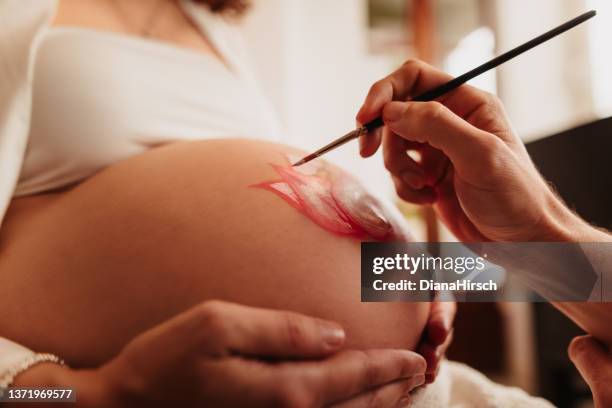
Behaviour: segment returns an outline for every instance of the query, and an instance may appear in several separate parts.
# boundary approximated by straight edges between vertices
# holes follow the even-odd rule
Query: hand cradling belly
[[[254,185],[251,187],[262,188],[273,192],[321,227],[336,234],[363,239],[370,239],[381,241],[406,240],[407,236],[401,227],[396,224],[380,202],[373,197],[355,180],[350,176],[321,162],[312,162],[296,168],[291,166],[291,161],[289,157],[285,157],[286,164],[281,165],[271,164],[272,168],[276,171],[280,178],[276,180],[268,181]]]

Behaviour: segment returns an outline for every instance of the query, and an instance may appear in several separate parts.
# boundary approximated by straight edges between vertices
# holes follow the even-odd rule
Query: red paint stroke
[[[273,192],[321,227],[338,235],[349,236],[361,239],[372,239],[380,241],[405,240],[406,236],[401,232],[401,228],[396,228],[379,202],[369,194],[362,186],[349,176],[338,171],[331,172],[327,170],[326,166],[315,163],[301,166],[297,168],[291,166],[289,158],[286,158],[286,165],[280,165],[270,164],[281,179],[255,184],[250,187],[260,188]]]

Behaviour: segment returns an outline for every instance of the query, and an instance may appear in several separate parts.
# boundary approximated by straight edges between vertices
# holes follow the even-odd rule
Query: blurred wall
[[[600,15],[593,20],[499,67],[499,93],[518,132],[525,141],[537,139],[594,119],[596,115],[591,88],[591,67],[588,43],[588,25],[603,23],[602,19]],[[510,49],[555,26],[586,11],[585,0],[497,0],[496,21],[497,47],[500,52]]]
[[[367,0],[254,0],[254,6],[244,23],[244,32],[254,61],[267,93],[273,101],[285,127],[286,142],[308,150],[319,147],[354,127],[354,116],[371,83],[387,74],[391,69],[388,58],[368,53]],[[612,79],[606,72],[608,66],[612,69],[609,52],[605,52],[612,24],[610,0],[494,0],[493,16],[497,52],[507,50],[585,11],[590,6],[599,8],[600,14],[593,20],[502,66],[498,72],[498,91],[518,132],[525,141],[533,140],[612,113],[612,105],[608,110],[604,103],[612,104],[612,90],[605,89]],[[391,186],[382,169],[380,157],[365,161],[357,158],[357,142],[329,155],[332,161],[357,173],[370,185],[390,196]]]
[[[367,0],[254,0],[254,8],[246,18],[244,30],[252,56],[268,95],[272,98],[285,126],[286,142],[307,149],[315,148],[344,133],[354,126],[353,118],[371,83],[387,74],[392,69],[387,58],[368,54]],[[612,3],[608,0],[491,0],[495,2],[493,19],[497,52],[507,50],[593,7],[599,8],[599,14],[596,18],[504,65],[498,70],[498,91],[518,132],[525,141],[533,140],[612,113],[612,76],[608,73],[612,66],[612,56],[607,50],[612,33]],[[370,184],[387,193],[390,188],[380,164],[380,157],[365,162],[356,158],[357,144],[353,143],[330,155],[331,160],[358,173]]]
[[[371,84],[388,73],[388,61],[370,55],[367,50],[367,5],[365,0],[254,0],[254,7],[244,23],[244,32],[255,64],[267,92],[280,114],[285,130],[285,142],[309,150],[318,148],[354,128],[356,113]],[[350,170],[367,183],[369,187],[390,197],[392,191],[390,183],[382,165],[380,156],[369,160],[361,160],[358,156],[358,144],[354,142],[328,155],[328,159]]]
[[[589,49],[592,65],[591,69],[592,75],[593,94],[597,113],[599,117],[608,117],[612,116],[612,74],[612,54],[610,51],[610,41],[612,38],[612,1],[608,0],[586,0],[587,8],[597,9],[598,15],[589,27],[589,38],[590,40]]]

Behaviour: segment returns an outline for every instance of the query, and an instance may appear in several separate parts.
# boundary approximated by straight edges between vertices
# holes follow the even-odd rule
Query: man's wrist
[[[538,233],[533,241],[549,242],[573,242],[577,243],[592,242],[608,242],[612,241],[612,236],[595,228],[582,219],[563,204],[556,196],[552,195],[550,198],[544,214],[541,229]]]

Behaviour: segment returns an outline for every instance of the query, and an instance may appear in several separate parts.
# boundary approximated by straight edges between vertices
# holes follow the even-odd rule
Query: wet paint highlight
[[[336,234],[366,240],[370,239],[380,241],[406,240],[407,238],[400,227],[396,226],[381,204],[364,189],[358,182],[348,175],[336,169],[332,170],[322,162],[311,162],[299,167],[292,167],[292,158],[284,156],[286,163],[282,165],[270,164],[280,178],[250,186],[263,189],[272,192],[324,229]]]

